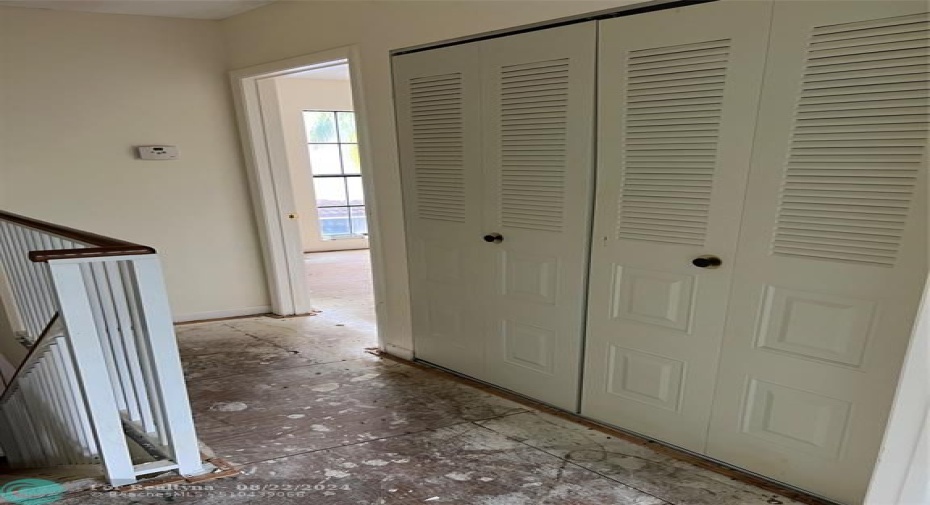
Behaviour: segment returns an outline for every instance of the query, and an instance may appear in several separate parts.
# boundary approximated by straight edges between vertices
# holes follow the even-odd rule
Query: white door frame
[[[930,467],[930,371],[926,368],[930,358],[930,279],[925,286],[922,303],[915,322],[913,333],[903,367],[880,452],[865,501],[865,505],[924,505],[930,502],[930,485],[925,478]]]
[[[347,46],[330,50],[254,66],[230,72],[235,106],[265,266],[272,311],[279,315],[305,314],[313,310],[306,285],[299,226],[296,219],[287,217],[296,213],[291,179],[282,140],[275,124],[266,124],[268,103],[262,99],[261,83],[268,79],[331,65],[339,60],[347,62],[351,77],[350,81],[356,117],[361,164],[362,181],[369,224],[369,233],[377,323],[378,328],[385,327],[382,313],[377,302],[383,295],[383,264],[381,253],[377,198],[373,180],[367,119],[368,117],[359,68],[359,54],[357,46]],[[384,346],[379,330],[379,346]]]

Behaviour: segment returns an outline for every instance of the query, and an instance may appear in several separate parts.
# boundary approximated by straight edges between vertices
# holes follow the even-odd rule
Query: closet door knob
[[[488,242],[489,243],[501,243],[503,240],[503,236],[499,233],[492,233],[488,234],[483,237],[484,241]]]
[[[722,263],[721,259],[715,256],[709,255],[705,255],[696,258],[692,260],[692,264],[697,267],[702,268],[711,269],[718,268]]]

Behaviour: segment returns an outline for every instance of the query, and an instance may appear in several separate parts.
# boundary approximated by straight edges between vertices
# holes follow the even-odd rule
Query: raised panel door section
[[[488,381],[566,410],[577,411],[580,372],[593,176],[593,155],[596,25],[592,22],[488,40],[481,43],[484,78],[484,233],[499,233],[504,237],[501,243],[483,243],[479,234],[472,239],[483,246],[482,260],[487,266],[485,291]]]
[[[732,270],[764,62],[771,7],[770,2],[719,2],[602,21],[600,25],[599,70],[598,184],[593,234],[584,387],[582,409],[583,415],[699,452],[704,450]],[[708,254],[716,255],[724,261],[718,269],[704,269],[691,265],[692,258]]]
[[[410,274],[414,345],[416,357],[478,378],[484,378],[483,335],[478,321],[481,316],[478,281],[481,274],[476,251],[478,244],[474,239],[480,232],[481,209],[480,100],[480,68],[478,46],[470,44],[398,56],[393,59],[395,95]]]
[[[742,431],[746,434],[801,452],[829,460],[836,459],[847,435],[847,429],[851,408],[851,403],[801,389],[792,388],[752,378],[748,383]]]
[[[684,362],[642,352],[610,345],[608,359],[608,376],[607,391],[616,396],[626,398],[675,412],[680,411],[685,363]]]
[[[926,2],[888,1],[847,2],[839,9],[834,2],[777,2],[748,189],[707,455],[844,503],[861,503],[875,462],[926,273],[926,204],[927,136],[930,123],[928,19]]]
[[[613,320],[631,320],[653,325],[664,326],[685,333],[691,333],[691,327],[694,291],[696,286],[694,276],[646,270],[617,266],[614,272],[612,299],[613,311],[611,315]]]

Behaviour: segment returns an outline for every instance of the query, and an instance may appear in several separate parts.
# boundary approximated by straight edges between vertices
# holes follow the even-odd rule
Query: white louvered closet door
[[[394,57],[394,81],[409,261],[415,353],[417,357],[478,378],[484,378],[484,363],[481,301],[479,293],[483,266],[479,265],[481,223],[482,185],[480,138],[480,62],[478,45],[468,44]]]
[[[582,414],[698,452],[704,450],[729,291],[764,62],[771,7],[771,2],[719,2],[614,19],[600,23],[599,84],[598,183],[588,305],[588,325]],[[692,265],[692,259],[709,254],[722,258],[722,266],[709,270]]]
[[[591,206],[593,191],[593,166],[596,24],[592,22],[482,41],[484,84],[483,148],[485,180],[484,233],[499,233],[504,239],[499,243],[485,243],[482,263],[486,266],[486,315],[488,380],[495,384],[570,411],[577,411],[578,403]]]
[[[771,43],[728,320],[707,455],[847,504],[861,503],[877,455],[926,272],[926,190],[928,110],[928,26],[925,2],[873,1],[836,2],[776,2]]]

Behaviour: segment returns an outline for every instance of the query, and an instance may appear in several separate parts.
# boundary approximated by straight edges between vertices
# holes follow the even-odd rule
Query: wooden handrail
[[[85,258],[124,255],[132,255],[153,254],[157,251],[151,247],[54,224],[0,210],[0,220],[10,222],[85,244],[92,247],[54,250],[45,250],[31,251],[28,256],[32,262],[46,262],[50,260],[73,258]]]

